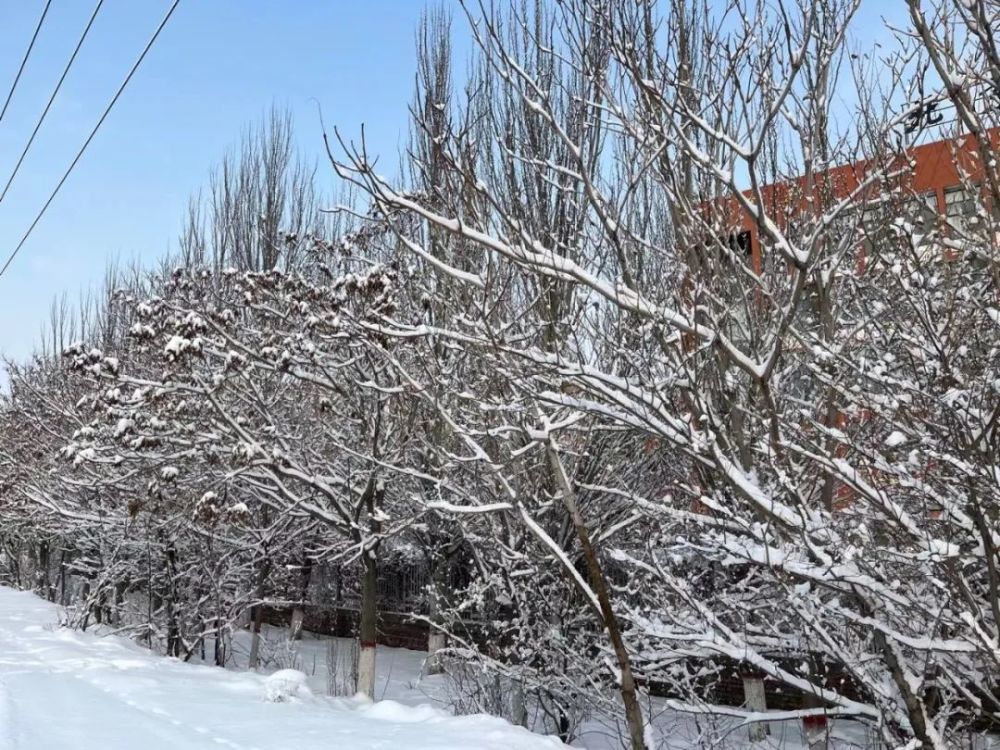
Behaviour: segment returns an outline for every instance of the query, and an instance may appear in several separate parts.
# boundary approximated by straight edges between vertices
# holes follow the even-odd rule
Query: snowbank
[[[188,664],[158,656],[125,639],[73,632],[57,628],[58,608],[29,594],[0,587],[0,746],[0,750],[178,750],[238,749],[243,750],[328,750],[332,748],[412,750],[550,750],[566,747],[556,739],[537,735],[490,716],[455,717],[429,706],[412,707],[393,702],[344,701],[318,696],[307,687],[304,673],[285,669],[268,677]]]

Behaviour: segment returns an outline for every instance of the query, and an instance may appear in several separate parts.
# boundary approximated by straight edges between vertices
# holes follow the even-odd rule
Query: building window
[[[946,218],[950,226],[956,229],[959,236],[963,235],[978,228],[980,222],[978,201],[975,192],[962,186],[945,189],[944,194]]]
[[[731,233],[729,236],[729,247],[731,251],[739,257],[750,257],[752,254],[752,246],[751,233],[748,231],[742,231],[737,233]]]
[[[938,214],[937,196],[935,192],[930,192],[914,198],[910,203],[909,218],[915,228],[923,234],[931,232],[935,227]]]
[[[917,245],[923,244],[923,238],[935,229],[938,214],[936,193],[930,192],[908,198],[901,197],[870,203],[862,212],[861,222],[864,239],[864,249],[868,259],[874,259],[899,246],[900,237],[906,235],[901,229],[906,225],[910,231],[910,239]]]
[[[888,202],[883,201],[871,202],[863,208],[861,214],[861,227],[864,252],[869,261],[874,261],[891,251],[895,243],[896,238],[891,229],[894,215],[899,215]]]

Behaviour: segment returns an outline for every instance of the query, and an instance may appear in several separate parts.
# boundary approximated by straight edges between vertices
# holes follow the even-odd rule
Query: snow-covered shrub
[[[289,701],[298,698],[307,697],[312,694],[306,683],[307,677],[303,672],[295,669],[282,669],[268,676],[265,681],[266,697],[268,701],[277,703]]]
[[[496,716],[539,733],[557,735],[565,742],[572,742],[584,721],[589,718],[589,710],[579,695],[570,695],[538,685],[526,685],[522,680],[489,668],[482,663],[459,654],[452,653],[441,660],[446,681],[446,700],[452,712],[457,715],[486,714]]]
[[[283,638],[274,648],[273,653],[273,664],[283,670],[286,669],[298,670],[302,671],[302,661],[297,642],[291,641]]]

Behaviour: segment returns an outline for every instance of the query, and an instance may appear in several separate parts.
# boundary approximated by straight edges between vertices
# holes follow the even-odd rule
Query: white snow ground
[[[654,698],[643,702],[644,717],[653,724],[652,736],[658,750],[689,750],[711,748],[722,750],[806,750],[807,745],[800,720],[770,722],[768,738],[761,742],[750,742],[747,729],[731,719],[702,717],[698,718],[671,710],[659,699]],[[449,691],[446,678],[441,675],[426,676],[421,674],[426,653],[405,649],[379,646],[377,653],[375,694],[377,699],[410,706],[430,705],[445,710],[449,709]],[[326,649],[330,638],[306,632],[290,652],[287,629],[265,626],[260,650],[263,672],[293,667],[307,674],[307,685],[317,694],[323,694],[327,685]],[[597,715],[586,719],[571,746],[588,750],[623,750],[622,737],[627,735],[619,717],[611,718]],[[870,750],[875,746],[856,722],[841,721],[832,723],[830,750]],[[233,666],[238,669],[246,669],[250,638],[248,631],[237,631],[233,637]],[[212,651],[210,643],[207,652],[209,659]]]
[[[448,686],[445,676],[421,676],[425,653],[379,646],[377,658],[376,703],[327,698],[327,638],[306,633],[290,652],[286,629],[265,627],[261,675],[245,671],[250,635],[243,630],[234,634],[234,662],[230,670],[166,658],[122,637],[77,632],[58,627],[61,608],[32,595],[0,586],[0,750],[319,750],[556,750],[568,747],[552,737],[545,737],[491,716],[452,716],[448,711]],[[800,721],[770,721],[770,736],[761,743],[749,743],[746,729],[730,719],[701,720],[669,710],[656,698],[643,706],[658,750],[689,750],[708,747],[731,750],[806,750]],[[589,750],[620,750],[622,729],[613,719],[591,716],[572,745]],[[833,722],[832,750],[868,750],[874,746],[863,728],[852,722]],[[288,673],[290,667],[305,674]]]
[[[276,680],[261,675],[190,664],[159,656],[123,638],[70,631],[58,627],[59,608],[28,593],[0,587],[0,750],[280,750],[551,750],[565,746],[556,739],[533,734],[495,718],[484,715],[456,717],[430,706],[406,706],[389,699],[372,704],[321,697],[312,679],[298,689],[298,695],[279,702],[268,701],[268,691],[274,697]]]

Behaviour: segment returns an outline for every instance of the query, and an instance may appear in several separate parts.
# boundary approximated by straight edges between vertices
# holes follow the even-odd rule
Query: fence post
[[[519,677],[511,678],[511,723],[517,725],[527,727],[528,723],[527,707],[525,701],[523,683]]]
[[[749,668],[743,668],[741,675],[743,684],[745,706],[754,713],[763,713],[767,711],[765,689],[763,675],[760,671]],[[766,722],[761,721],[749,724],[749,738],[751,742],[763,741],[768,733],[768,726]]]
[[[825,714],[818,714],[803,717],[803,725],[807,747],[811,750],[827,750],[829,737],[827,717]]]

